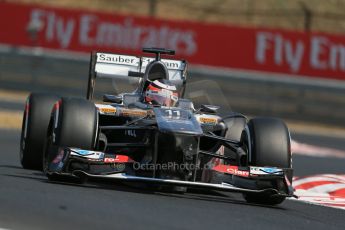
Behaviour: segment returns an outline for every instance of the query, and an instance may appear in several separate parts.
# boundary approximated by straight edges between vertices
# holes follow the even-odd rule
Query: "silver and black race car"
[[[153,53],[156,57],[141,57],[104,53],[92,53],[90,63],[89,79],[86,99],[60,97],[51,95],[32,93],[27,100],[24,113],[20,147],[20,158],[23,168],[43,170],[50,180],[61,181],[85,182],[89,179],[104,181],[123,181],[150,185],[157,189],[167,188],[181,192],[193,188],[237,192],[243,193],[248,202],[276,205],[284,201],[286,197],[293,197],[292,180],[293,172],[291,160],[290,135],[287,127],[282,120],[271,118],[255,118],[248,120],[243,114],[231,112],[225,116],[218,113],[219,106],[211,105],[202,105],[198,108],[194,108],[193,102],[183,97],[186,86],[187,74],[187,61],[162,59],[160,55],[173,55],[175,51],[155,48],[144,48],[144,52]],[[104,95],[101,103],[93,102],[96,79],[125,77],[138,79],[138,87],[134,92],[115,95]]]

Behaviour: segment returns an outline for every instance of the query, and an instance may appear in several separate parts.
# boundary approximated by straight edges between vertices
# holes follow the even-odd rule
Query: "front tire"
[[[55,104],[51,117],[46,145],[46,149],[43,164],[45,165],[44,170],[50,180],[59,180],[57,176],[52,177],[51,175],[54,171],[54,167],[50,167],[55,163],[52,163],[57,156],[58,152],[64,147],[69,147],[78,148],[86,150],[94,150],[96,145],[97,132],[98,128],[98,113],[95,105],[91,102],[83,99],[67,98],[63,98]]]
[[[72,98],[62,98],[56,105],[53,116],[53,144],[62,147],[72,147],[84,149],[89,150],[94,150],[96,143],[97,132],[98,126],[98,113],[94,103],[84,99]]]
[[[249,165],[255,166],[268,167],[291,168],[291,159],[290,136],[289,131],[286,125],[282,120],[273,118],[255,118],[250,120],[245,128],[243,136],[245,144],[248,148],[248,161]]]
[[[288,128],[282,120],[271,118],[254,118],[249,121],[242,134],[242,141],[248,153],[248,164],[251,166],[270,167],[287,168],[291,168],[291,160],[290,135]],[[273,194],[257,194],[249,193],[243,195],[247,202],[254,203],[274,205],[282,203],[286,198],[282,196],[276,196]],[[279,190],[281,189],[283,181],[282,180],[272,181],[273,188]],[[290,183],[292,180],[292,175],[290,175]]]

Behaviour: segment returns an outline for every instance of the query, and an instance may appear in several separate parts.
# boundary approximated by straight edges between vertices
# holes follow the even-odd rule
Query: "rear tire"
[[[282,120],[271,118],[254,118],[249,121],[242,134],[242,141],[248,153],[248,164],[251,166],[270,167],[287,168],[291,168],[291,159],[290,136],[288,128]],[[257,194],[249,193],[243,195],[247,202],[274,205],[282,203],[285,199],[285,197],[268,194]],[[276,189],[280,190],[278,185],[282,182],[277,181],[272,183],[277,185]],[[292,182],[292,177],[288,179]]]
[[[54,95],[35,93],[31,93],[27,99],[23,116],[22,128],[20,144],[20,162],[24,169],[42,170],[42,159],[44,151],[44,144],[47,133],[48,126],[52,109],[55,102],[59,100],[59,97]]]
[[[227,129],[227,130],[225,134],[225,138],[231,140],[240,142],[242,133],[245,128],[247,121],[248,120],[244,117],[227,117],[223,118],[225,125],[226,123]],[[241,164],[240,159],[237,159],[237,155],[236,154],[234,155],[233,151],[227,148],[224,149],[224,154],[226,157],[230,157],[235,160],[239,163]]]
[[[247,120],[244,116],[235,114],[231,114],[222,118],[223,122],[223,127],[224,127],[223,131],[216,134],[231,140],[240,142],[241,138],[242,131],[243,131],[246,125],[246,120]],[[212,167],[212,159],[215,158],[211,156],[207,156],[203,155],[201,159],[200,164],[200,170],[198,170],[197,179],[206,182],[218,183],[220,176],[212,170],[208,169]],[[211,152],[217,152],[222,145],[222,141],[211,141],[207,138],[203,139],[201,137],[201,149]],[[224,156],[231,158],[231,163],[236,161],[237,157],[234,152],[227,148],[223,148],[224,150]],[[221,153],[222,151],[218,152]]]
[[[240,141],[242,132],[245,128],[246,124],[246,120],[247,121],[245,117],[227,117],[223,118],[223,120],[226,125],[227,129],[225,136],[226,139],[228,139],[236,141]]]

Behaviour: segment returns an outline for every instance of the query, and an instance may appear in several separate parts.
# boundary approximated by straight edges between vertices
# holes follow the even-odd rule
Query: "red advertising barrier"
[[[220,25],[177,21],[170,21],[141,17],[117,15],[91,11],[71,10],[31,5],[22,5],[6,3],[0,3],[0,11],[2,18],[0,22],[0,43],[16,45],[35,46],[74,51],[89,52],[93,50],[140,55],[142,47],[162,47],[175,49],[179,58],[187,59],[190,63],[195,64],[250,70],[339,79],[345,80],[345,36],[320,33],[308,33],[279,30],[244,28]]]

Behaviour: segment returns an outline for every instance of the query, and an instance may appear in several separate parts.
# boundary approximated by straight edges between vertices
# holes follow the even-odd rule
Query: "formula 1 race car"
[[[20,147],[20,159],[23,167],[29,169],[42,169],[50,180],[63,181],[84,182],[88,179],[118,181],[146,184],[158,189],[162,188],[180,192],[193,188],[235,192],[243,193],[245,199],[249,202],[274,205],[283,202],[285,198],[293,196],[292,182],[293,170],[291,164],[290,133],[282,120],[271,118],[255,118],[248,120],[244,115],[232,112],[225,116],[220,116],[218,112],[219,107],[214,105],[202,105],[196,109],[191,101],[184,98],[187,76],[187,62],[182,60],[161,59],[161,55],[173,55],[175,51],[156,48],[143,48],[144,52],[153,53],[156,57],[141,57],[104,53],[92,53],[90,63],[89,79],[86,99],[60,97],[51,95],[32,93],[27,100],[24,113]],[[102,103],[92,103],[97,78],[138,78],[138,87],[134,92],[115,95],[104,94]]]

